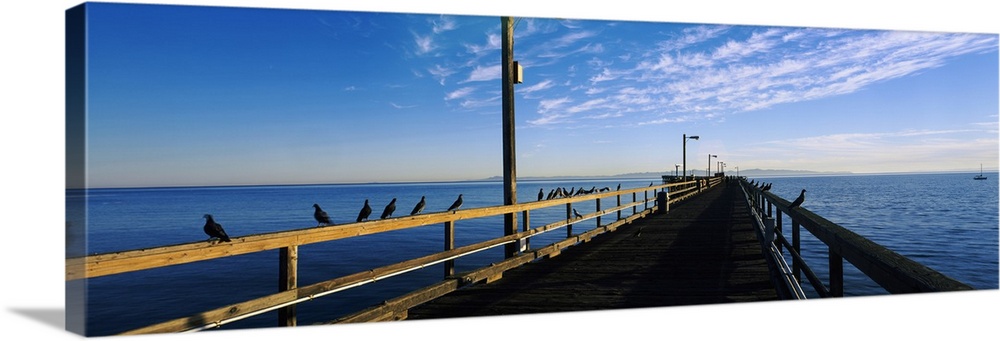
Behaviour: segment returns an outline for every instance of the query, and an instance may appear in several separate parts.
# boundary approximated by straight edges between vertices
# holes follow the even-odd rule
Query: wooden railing
[[[196,331],[213,328],[262,313],[278,310],[280,327],[296,325],[295,305],[327,295],[440,263],[445,263],[445,279],[439,283],[358,313],[338,319],[337,322],[355,322],[404,318],[408,308],[473,283],[498,279],[507,270],[539,258],[556,256],[567,247],[580,243],[659,210],[668,209],[670,204],[686,199],[720,183],[720,177],[679,183],[661,184],[645,187],[560,198],[503,206],[496,206],[430,213],[330,226],[308,228],[230,238],[233,242],[210,244],[198,242],[93,255],[66,260],[66,280],[71,281],[279,249],[279,291],[273,294],[221,307],[201,313],[127,331],[121,334],[139,334]],[[443,224],[445,228],[445,249],[441,252],[369,270],[300,287],[297,282],[298,246],[429,225]],[[459,247],[454,246],[454,226],[462,220],[521,213],[522,230],[517,233]],[[523,243],[519,253],[494,264],[459,275],[454,274],[454,259],[510,243]],[[530,211],[561,205],[566,206],[566,219],[531,228]],[[566,226],[567,238],[538,249],[531,249],[528,243],[530,237],[557,229]],[[573,203],[596,201],[596,210],[577,218],[573,213]],[[595,218],[597,227],[574,235],[572,225]],[[602,209],[602,200],[615,199],[615,207]],[[616,220],[602,225],[602,216],[616,214]],[[622,205],[622,196],[630,196],[632,201]],[[622,217],[630,208],[632,214]]]
[[[779,252],[787,252],[792,259],[792,273],[796,281],[801,282],[803,273],[819,297],[840,297],[844,295],[843,260],[846,260],[891,294],[906,293],[933,292],[972,290],[971,286],[953,279],[939,272],[895,252],[801,207],[789,209],[790,202],[758,187],[753,185],[742,178],[739,182],[750,195],[750,204],[760,216],[767,220],[766,225],[772,228],[773,242]],[[801,256],[801,226],[826,245],[829,262],[829,279],[827,284],[823,283]],[[787,240],[783,233],[783,215],[791,219],[791,243]]]

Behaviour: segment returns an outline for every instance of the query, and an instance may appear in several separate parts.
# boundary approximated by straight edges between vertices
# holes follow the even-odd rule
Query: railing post
[[[616,197],[617,201],[616,202],[616,207],[620,207],[621,205],[621,196],[619,193]],[[617,213],[617,220],[621,220],[622,218],[622,214],[620,209],[616,211]]]
[[[454,237],[455,233],[454,225],[454,221],[449,221],[444,223],[444,250],[446,251],[454,249]],[[454,260],[447,260],[444,264],[444,277],[447,278],[454,275]]]
[[[297,288],[297,245],[292,245],[279,249],[279,266],[278,291],[284,291],[293,290]],[[297,322],[296,317],[296,305],[289,305],[278,310],[278,326],[296,326]]]
[[[636,192],[633,192],[632,195],[632,202],[634,203],[636,200],[636,196],[637,198]],[[635,215],[637,212],[637,207],[638,206],[634,205],[632,207],[633,213],[631,214]]]
[[[602,199],[598,198],[596,200],[596,212],[600,212],[601,210],[601,200]],[[596,218],[596,227],[599,228],[600,228],[601,224],[601,215],[598,215]]]
[[[569,220],[573,217],[572,214],[572,203],[567,203],[566,206],[566,219]],[[567,238],[572,237],[572,224],[568,224],[567,227]]]
[[[522,231],[526,231],[530,230],[530,222],[529,211],[526,210],[522,212],[522,220],[523,222]],[[521,246],[520,247],[520,251],[523,252],[530,248],[530,238],[524,238]]]
[[[843,284],[843,258],[831,248],[828,253],[829,255],[830,293],[832,297],[843,297],[844,291]]]
[[[783,228],[781,216],[782,216],[781,211],[777,210],[775,219],[776,223],[775,228],[775,233],[780,236],[784,237],[783,232]],[[768,201],[768,216],[772,216],[772,204]],[[782,252],[783,247],[781,242],[775,244],[779,253]]]
[[[797,254],[801,255],[800,228],[799,223],[793,220],[792,223],[792,248]],[[793,259],[793,274],[797,281],[797,282],[802,283],[801,274],[801,264],[797,259]]]
[[[648,190],[644,190],[644,210],[647,209],[648,209]]]

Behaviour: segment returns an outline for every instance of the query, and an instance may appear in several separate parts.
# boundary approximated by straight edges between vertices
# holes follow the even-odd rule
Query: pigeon
[[[544,196],[544,192],[542,188],[540,188],[538,193],[537,200],[539,201],[543,200]]]
[[[456,210],[461,207],[463,203],[462,194],[460,194],[456,201],[449,207],[447,211],[451,211]]]
[[[425,196],[422,196],[420,201],[419,201],[411,212],[411,215],[415,215],[421,213],[424,208],[426,204],[425,200]]]
[[[317,203],[312,206],[315,208],[314,217],[318,223],[318,226],[323,225],[321,226],[332,225],[332,223],[326,211],[322,210]]]
[[[372,211],[371,206],[370,208],[368,199],[366,199],[363,207],[359,213],[357,220],[357,222],[360,222],[364,220],[367,220]]]
[[[217,239],[223,242],[231,242],[231,240],[225,231],[223,230],[222,226],[214,221],[213,216],[209,214],[205,214],[203,217],[207,220],[204,226],[204,231],[210,238],[208,239]]]
[[[394,211],[396,207],[395,202],[396,204],[396,198],[393,198],[389,204],[384,208],[383,212],[380,217],[382,219],[386,219],[386,218],[391,216]]]
[[[577,211],[574,207],[573,212],[576,218],[581,219],[583,218],[583,216],[577,212]]]
[[[790,209],[795,208],[801,205],[803,202],[805,198],[805,194],[806,190],[804,189],[803,188],[800,194],[788,207]]]
[[[555,196],[556,190],[554,189],[550,191],[547,196],[546,199],[547,200],[553,199]]]

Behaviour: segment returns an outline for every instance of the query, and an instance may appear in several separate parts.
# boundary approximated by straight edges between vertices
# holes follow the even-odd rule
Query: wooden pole
[[[455,246],[455,234],[454,221],[444,222],[444,250],[446,251],[453,250]],[[444,277],[447,278],[454,275],[454,260],[446,260],[444,266]]]
[[[292,290],[297,288],[297,262],[298,254],[296,245],[284,247],[279,250],[279,278],[278,287],[279,291],[285,291]],[[278,322],[279,326],[297,326],[296,313],[296,305],[291,305],[278,310]]]
[[[513,205],[517,203],[516,194],[516,177],[514,115],[514,70],[513,65],[514,61],[513,54],[513,17],[501,17],[502,31],[502,50],[501,54],[502,76],[502,115],[504,200],[504,205]],[[504,214],[504,235],[517,234],[517,219],[514,213]],[[505,246],[505,257],[510,258],[518,255],[518,246],[512,243]]]

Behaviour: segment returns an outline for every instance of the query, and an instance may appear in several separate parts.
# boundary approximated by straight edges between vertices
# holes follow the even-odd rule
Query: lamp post
[[[686,167],[686,141],[689,139],[698,140],[700,136],[692,136],[688,137],[685,133],[683,136],[683,146],[682,150],[683,154],[683,177],[682,182],[686,180],[687,176]]]
[[[713,157],[717,158],[717,155],[715,155],[709,154],[708,162],[708,166],[707,175],[709,178],[711,175],[711,160]]]

